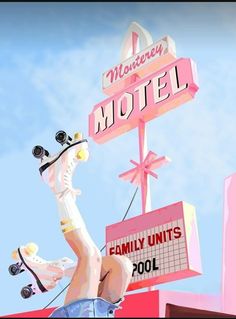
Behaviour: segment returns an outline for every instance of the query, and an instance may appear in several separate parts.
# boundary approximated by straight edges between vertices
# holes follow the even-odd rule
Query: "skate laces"
[[[59,192],[55,194],[58,200],[62,201],[67,195],[71,194],[74,201],[75,199],[76,201],[76,196],[81,195],[81,190],[79,189],[75,189],[71,187],[67,187],[64,191],[60,192]]]
[[[43,265],[44,267],[42,268],[44,268],[48,266],[54,266],[59,268],[57,269],[61,269],[63,268],[59,265],[58,261],[50,261],[46,260],[39,256],[35,254],[31,255],[27,255],[24,251],[21,251],[23,257],[26,263],[30,265],[28,266],[35,267],[37,269],[41,269]]]
[[[70,161],[67,167],[66,171],[64,175],[64,179],[65,185],[70,191],[76,195],[78,195],[80,194],[80,190],[78,189],[74,189],[72,185],[72,176],[76,167],[78,164],[79,163],[77,159],[73,157]]]
[[[44,265],[45,266],[49,264],[46,260],[37,255],[28,255],[24,253],[22,253],[23,257],[24,257],[25,261],[26,262],[30,265],[33,266],[31,265],[35,266],[37,268],[41,268],[40,265]],[[31,264],[32,262],[32,265]]]
[[[23,246],[22,245],[19,249],[21,253],[23,258],[27,261],[29,261],[37,263],[44,263],[47,261],[37,255],[36,253],[31,253],[31,255],[28,251],[27,253],[27,247]]]
[[[41,264],[47,263],[47,261],[40,257],[36,255],[34,256],[30,256],[28,257],[24,256],[26,260]]]
[[[83,149],[84,146],[86,150],[86,146],[81,144],[78,144],[73,147],[69,149],[62,155],[61,162],[56,165],[60,165],[57,169],[58,172],[56,177],[57,181],[57,186],[65,184],[64,185],[65,188],[60,189],[59,188],[57,192],[54,191],[59,199],[61,199],[69,192],[73,195],[74,199],[77,196],[81,195],[81,190],[78,188],[74,188],[72,185],[72,180],[75,169],[80,162],[84,160],[79,159],[77,155],[80,151],[84,150]],[[64,165],[64,170],[63,168]]]

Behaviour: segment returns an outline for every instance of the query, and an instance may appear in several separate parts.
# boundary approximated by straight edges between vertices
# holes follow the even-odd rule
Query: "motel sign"
[[[132,278],[128,290],[138,289],[147,286],[173,281],[179,279],[201,274],[201,264],[199,250],[199,242],[197,236],[196,218],[194,206],[181,201],[163,208],[108,226],[106,230],[107,255],[111,255],[116,254],[121,255],[125,255],[131,259],[134,265]]]
[[[196,68],[194,62],[190,59],[185,59],[181,58],[168,65],[161,69],[156,71],[111,97],[101,102],[95,106],[89,117],[90,136],[97,142],[102,143],[116,136],[126,132],[138,126],[139,119],[142,118],[145,122],[159,116],[193,98],[198,88],[196,76]]]
[[[192,205],[182,201],[151,211],[150,198],[150,190],[148,180],[150,176],[157,178],[157,174],[153,171],[170,162],[168,156],[159,156],[153,152],[147,150],[146,122],[158,117],[192,99],[198,90],[196,63],[189,58],[176,58],[175,42],[168,36],[154,43],[149,32],[133,21],[129,28],[122,46],[121,63],[113,67],[104,73],[102,79],[103,91],[109,97],[94,106],[92,111],[89,115],[89,134],[95,142],[100,143],[106,142],[137,127],[139,142],[139,161],[130,160],[134,167],[118,176],[124,180],[141,187],[142,214],[106,227],[106,255],[126,255],[133,263],[133,274],[128,290],[137,289],[201,274],[201,261],[195,209]],[[139,45],[141,50],[137,50]]]

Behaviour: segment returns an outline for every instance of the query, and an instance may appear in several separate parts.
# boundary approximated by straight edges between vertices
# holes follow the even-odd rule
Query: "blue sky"
[[[23,300],[19,293],[22,286],[29,283],[26,274],[12,278],[8,273],[12,250],[30,241],[36,242],[40,246],[39,255],[47,259],[55,259],[65,256],[74,259],[74,255],[64,240],[59,228],[56,204],[51,192],[39,177],[37,160],[30,153],[34,145],[41,144],[53,154],[59,149],[53,135],[62,128],[72,135],[74,131],[83,131],[86,137],[88,130],[88,116],[94,105],[104,99],[101,78],[103,72],[119,62],[120,51],[123,38],[131,22],[136,21],[149,31],[155,41],[168,34],[175,40],[177,57],[191,57],[197,64],[200,88],[193,100],[147,124],[148,142],[149,149],[160,155],[170,156],[172,162],[159,170],[159,179],[151,182],[152,208],[159,208],[181,200],[192,203],[196,208],[204,275],[160,285],[159,289],[166,289],[216,294],[220,292],[221,278],[223,199],[223,186],[225,178],[236,171],[235,151],[236,139],[236,116],[235,99],[236,65],[235,60],[236,38],[236,3],[147,3],[143,2],[85,3],[0,3],[0,131],[1,209],[2,225],[0,235],[0,282],[5,291],[1,295],[0,315],[43,308],[61,289],[68,282],[64,279],[59,287],[48,293],[35,296],[28,300]],[[131,167],[129,159],[138,160],[138,149],[137,129],[99,146],[89,138],[91,156],[89,161],[78,168],[74,178],[74,184],[83,190],[77,202],[95,242],[102,248],[105,238],[105,226],[121,220],[128,206],[135,189],[132,185],[119,180],[118,175]],[[139,194],[130,211],[129,217],[140,214],[141,204]],[[58,305],[63,302],[64,294],[53,304]]]

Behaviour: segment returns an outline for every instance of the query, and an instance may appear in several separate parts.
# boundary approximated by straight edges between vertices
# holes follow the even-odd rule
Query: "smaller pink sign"
[[[103,88],[103,92],[108,95],[112,95],[122,90],[128,86],[132,83],[132,76],[134,73],[137,77],[142,78],[147,75],[160,68],[168,64],[176,59],[175,48],[175,44],[172,38],[167,36],[162,39],[146,48],[140,52],[127,59],[118,65],[113,67],[104,73],[102,78]]]
[[[130,258],[133,263],[133,275],[128,290],[132,290],[189,277],[201,274],[201,261],[198,235],[195,212],[195,208],[191,205],[184,202],[179,202],[153,211],[106,227],[106,251],[107,255],[125,255]]]
[[[103,143],[134,128],[138,126],[139,120],[148,121],[163,114],[168,111],[192,99],[198,89],[196,68],[195,64],[191,59],[185,58],[181,58],[131,85],[124,90],[105,100],[95,105],[92,112],[89,116],[89,134],[96,143]]]

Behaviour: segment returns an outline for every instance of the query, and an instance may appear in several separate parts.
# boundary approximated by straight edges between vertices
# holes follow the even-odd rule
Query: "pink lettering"
[[[160,43],[160,45],[156,47],[156,54],[160,54],[158,55],[161,56],[163,51],[163,47]]]
[[[136,62],[137,67],[141,66],[140,65],[140,56],[138,55],[135,60]]]
[[[109,70],[109,71],[105,73],[104,77],[108,79],[110,85],[114,83],[116,81],[121,79],[125,76],[132,72],[143,65],[149,61],[147,60],[153,59],[156,55],[160,56],[164,54],[164,49],[162,44],[157,44],[156,46],[151,48],[147,51],[142,54],[138,54],[131,59],[125,63],[123,65],[122,63]]]
[[[116,81],[119,75],[120,78],[120,75],[121,69],[123,65],[121,63],[120,65],[115,67],[115,68],[108,71],[106,75],[107,79],[110,75],[110,81],[112,84],[114,80]]]
[[[146,59],[144,54],[143,56],[142,54],[140,63],[143,64],[145,61]]]
[[[156,53],[156,52],[155,48],[152,48],[151,53],[151,57],[154,57]]]
[[[126,66],[125,66],[124,70],[124,74],[127,74],[128,73],[130,69],[128,65]]]

